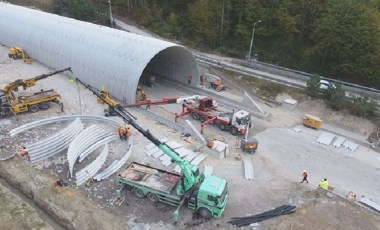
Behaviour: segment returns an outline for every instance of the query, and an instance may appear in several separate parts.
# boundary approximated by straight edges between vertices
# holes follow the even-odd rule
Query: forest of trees
[[[147,28],[163,37],[176,40],[187,46],[206,51],[239,58],[245,58],[249,50],[253,27],[256,22],[252,53],[258,55],[260,61],[271,63],[290,68],[380,89],[380,0],[208,0],[112,0],[112,10],[114,14],[132,19],[138,24]],[[67,1],[59,0],[67,3],[69,16],[88,21],[97,21],[88,17],[90,10],[94,17],[100,17],[99,23],[107,23],[108,12],[108,1],[92,0],[77,0]]]

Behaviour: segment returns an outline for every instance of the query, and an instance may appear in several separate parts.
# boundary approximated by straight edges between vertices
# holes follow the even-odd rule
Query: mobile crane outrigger
[[[220,217],[225,209],[229,195],[226,180],[215,176],[200,174],[198,166],[191,166],[188,161],[183,159],[170,147],[158,139],[148,130],[146,130],[136,123],[134,117],[118,103],[111,103],[96,89],[78,79],[75,79],[80,83],[95,94],[101,100],[108,105],[111,110],[125,122],[132,126],[167,155],[182,169],[180,175],[135,162],[133,162],[119,174],[116,179],[116,197],[120,199],[122,190],[127,186],[132,188],[134,195],[140,198],[146,197],[150,202],[161,202],[178,207],[173,215],[175,223],[178,221],[179,209],[183,204],[196,211],[204,218]]]

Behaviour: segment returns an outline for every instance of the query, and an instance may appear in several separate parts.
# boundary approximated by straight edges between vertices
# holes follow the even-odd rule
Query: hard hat
[[[303,172],[306,172],[306,170],[303,170]]]

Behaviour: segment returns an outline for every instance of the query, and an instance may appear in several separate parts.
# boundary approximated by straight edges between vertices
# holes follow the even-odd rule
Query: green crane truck
[[[84,83],[80,79],[75,79],[95,94],[98,98],[104,101],[114,112],[118,116],[125,122],[131,125],[138,131],[172,159],[181,169],[181,175],[177,174],[134,162],[125,168],[116,178],[116,197],[120,199],[123,188],[128,187],[132,188],[133,194],[140,198],[146,198],[152,202],[161,202],[178,207],[173,215],[174,221],[178,222],[179,211],[180,207],[184,205],[198,212],[200,216],[207,219],[213,217],[221,217],[225,209],[229,195],[226,180],[215,176],[200,174],[198,166],[191,166],[188,161],[181,158],[174,150],[158,139],[148,130],[146,130],[136,123],[135,118],[119,104],[114,105],[110,103],[104,98],[100,92],[89,85]]]

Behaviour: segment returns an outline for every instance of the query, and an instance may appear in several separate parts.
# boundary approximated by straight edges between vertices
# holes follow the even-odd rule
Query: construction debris
[[[269,211],[259,214],[251,216],[245,217],[232,217],[232,221],[227,222],[238,227],[249,225],[253,223],[255,223],[278,216],[283,215],[294,213],[295,211],[296,206],[288,205],[283,205],[279,207]]]

